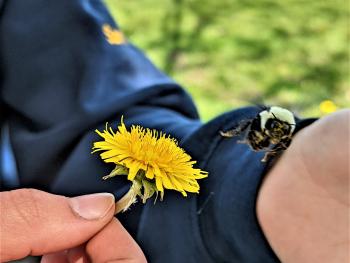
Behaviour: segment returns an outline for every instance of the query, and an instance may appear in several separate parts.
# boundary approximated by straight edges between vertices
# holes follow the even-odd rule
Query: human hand
[[[350,147],[349,143],[350,127],[350,110],[341,110],[318,120],[309,126],[297,133],[291,145],[284,153],[267,175],[259,193],[257,205],[257,214],[264,232],[272,247],[282,262],[349,262],[349,250],[350,246],[348,234],[349,223],[348,219],[350,203],[349,198],[349,163]]]
[[[1,262],[20,259],[30,255],[43,255],[42,262],[94,262],[105,262],[109,261],[118,262],[147,262],[141,250],[117,219],[113,218],[114,212],[114,197],[106,193],[81,196],[72,198],[56,195],[33,189],[20,189],[0,193],[0,258]]]

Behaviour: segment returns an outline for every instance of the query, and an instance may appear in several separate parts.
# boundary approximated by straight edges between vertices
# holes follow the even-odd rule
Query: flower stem
[[[122,211],[123,212],[127,210],[132,204],[136,202],[136,196],[133,191],[131,187],[130,189],[121,199],[116,202],[115,207],[115,214],[117,214]]]
[[[116,202],[115,207],[115,214],[117,214],[120,212],[125,212],[130,206],[136,202],[138,194],[139,195],[141,195],[140,191],[142,186],[139,181],[135,180],[134,180],[132,185],[129,190],[120,200]]]

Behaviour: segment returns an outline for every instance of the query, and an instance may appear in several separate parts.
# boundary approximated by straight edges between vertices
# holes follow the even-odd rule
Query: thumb
[[[31,189],[21,189],[0,193],[0,261],[8,261],[22,258],[29,255],[40,255],[75,247],[87,241],[98,232],[113,218],[114,210],[114,199],[113,195],[106,193],[95,194],[69,198],[62,196],[50,194],[42,191]]]

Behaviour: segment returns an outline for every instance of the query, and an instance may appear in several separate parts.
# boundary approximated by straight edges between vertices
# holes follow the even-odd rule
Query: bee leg
[[[281,142],[279,143],[281,147],[283,147],[284,150],[288,148],[291,143],[292,139],[291,137],[287,137],[287,138],[281,140]]]
[[[270,158],[276,155],[280,152],[286,150],[289,146],[291,142],[291,138],[289,137],[286,138],[282,140],[272,148],[272,149],[265,153],[264,158],[260,161],[264,162],[267,162]]]
[[[280,143],[276,145],[273,148],[266,152],[262,160],[260,161],[265,162],[266,162],[271,158],[278,154],[280,152],[286,149],[285,145]]]
[[[262,162],[266,162],[272,158],[273,157],[280,153],[281,151],[286,150],[278,147],[277,149],[273,149],[265,153],[265,154],[262,160],[260,161]]]
[[[221,131],[219,132],[221,136],[226,137],[232,137],[236,135],[237,135],[234,129],[232,130],[230,130],[225,132]]]
[[[277,151],[270,151],[266,152],[263,158],[262,160],[261,158],[261,162],[267,162],[267,161],[278,153]]]
[[[221,131],[219,131],[220,135],[224,137],[233,137],[238,135],[248,128],[252,121],[251,120],[248,120],[241,122],[238,127],[235,128],[231,130],[225,131],[227,132]]]

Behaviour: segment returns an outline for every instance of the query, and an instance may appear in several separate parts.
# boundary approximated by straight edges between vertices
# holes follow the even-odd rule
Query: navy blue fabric
[[[191,119],[198,118],[197,113],[189,97],[176,83],[159,71],[131,44],[112,46],[106,40],[101,27],[106,23],[116,27],[114,22],[100,1],[75,0],[71,1],[40,0],[30,1],[12,0],[6,1],[1,19],[0,30],[1,61],[4,79],[2,84],[1,97],[11,112],[8,118],[12,142],[19,165],[19,172],[22,185],[46,188],[55,181],[59,172],[72,157],[71,153],[80,145],[85,144],[85,152],[89,152],[90,144],[81,141],[93,133],[94,128],[108,120],[119,119],[121,114],[132,107],[145,104],[150,106],[167,108]]]
[[[19,187],[33,187],[59,194],[70,196],[103,191],[113,192],[118,199],[126,192],[130,184],[126,179],[115,178],[105,181],[100,179],[114,167],[102,162],[98,155],[90,155],[92,143],[99,139],[94,130],[103,129],[107,120],[115,130],[123,114],[127,125],[136,124],[161,130],[177,138],[181,146],[198,161],[198,166],[209,172],[208,179],[201,180],[201,193],[184,198],[178,193],[167,191],[163,202],[149,202],[143,206],[137,204],[130,210],[118,216],[140,245],[151,263],[200,262],[279,262],[269,246],[259,226],[255,212],[255,202],[260,183],[266,171],[266,165],[260,162],[262,154],[253,152],[245,145],[235,143],[235,139],[225,139],[219,136],[219,130],[226,130],[233,127],[242,119],[255,116],[260,109],[256,107],[243,108],[225,114],[205,124],[200,122],[196,109],[190,97],[178,84],[158,70],[133,44],[109,45],[102,31],[103,23],[118,28],[103,4],[98,0],[0,0],[0,118],[2,125],[9,128],[8,135],[18,171]],[[10,188],[3,185],[2,190]]]
[[[252,152],[247,145],[237,143],[237,139],[227,139],[220,136],[219,131],[231,129],[244,119],[254,117],[261,110],[257,107],[249,107],[229,112],[200,127],[183,141],[183,146],[195,159],[199,160],[199,166],[209,172],[208,179],[201,181],[201,193],[197,196],[192,196],[184,200],[179,200],[179,196],[175,193],[166,194],[164,202],[157,204],[147,203],[143,212],[137,238],[144,244],[145,251],[157,251],[161,248],[167,251],[147,254],[152,262],[202,262],[206,263],[219,262],[279,262],[266,241],[258,223],[255,213],[255,206],[258,189],[265,172],[266,166],[260,161],[264,154]],[[158,230],[152,232],[153,228]],[[169,238],[169,235],[176,238]]]

